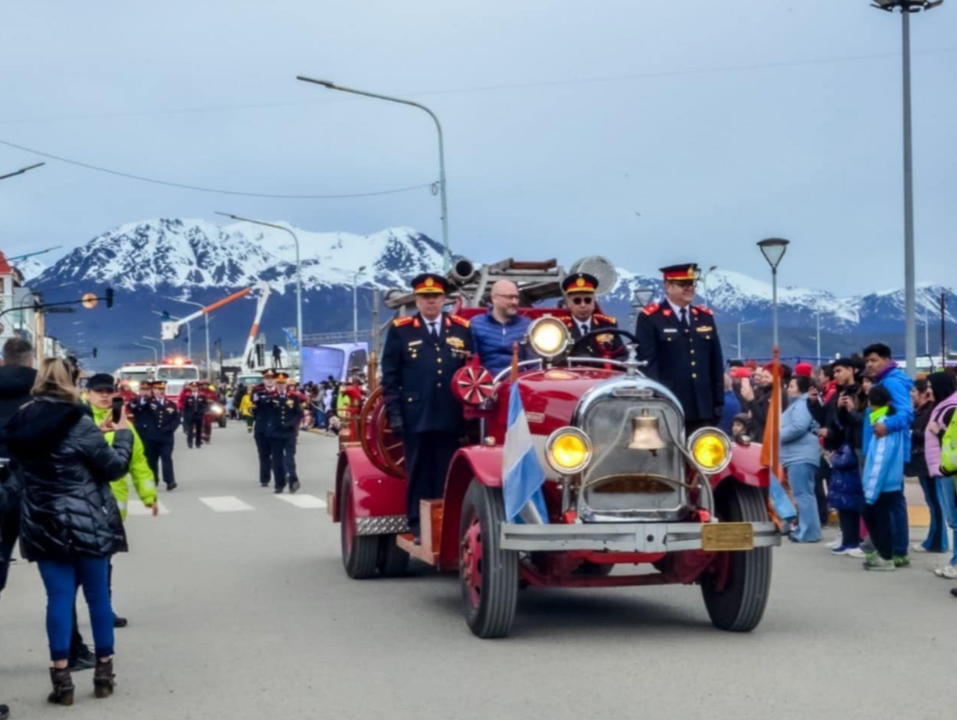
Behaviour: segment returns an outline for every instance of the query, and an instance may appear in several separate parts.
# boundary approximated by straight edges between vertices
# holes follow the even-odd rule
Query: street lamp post
[[[439,169],[440,175],[439,186],[441,205],[442,233],[443,241],[443,271],[447,273],[451,266],[451,256],[448,233],[448,217],[447,205],[443,131],[439,120],[435,113],[427,107],[417,102],[342,86],[328,81],[301,76],[297,76],[297,80],[319,85],[329,89],[411,106],[422,110],[429,114],[435,124],[438,135]]]
[[[147,345],[142,343],[133,343],[135,346],[148,349],[152,351],[154,358],[154,365],[159,365],[158,359],[157,352],[156,348],[151,345]]]
[[[165,343],[162,339],[146,336],[142,336],[142,338],[153,342],[159,342],[161,349],[161,353],[164,359],[166,358],[166,354]]]
[[[302,280],[300,246],[298,237],[294,231],[284,226],[276,224],[217,211],[216,214],[228,217],[234,220],[281,230],[290,234],[294,240],[296,257],[296,289],[297,311],[297,351],[298,367],[301,379],[303,364],[302,348],[303,338],[302,315]]]
[[[742,359],[743,355],[742,346],[742,326],[756,322],[753,318],[752,320],[743,321],[737,323],[737,359]]]
[[[211,380],[212,374],[210,348],[209,323],[209,314],[204,312],[205,334],[205,343],[206,365],[207,373]],[[201,308],[206,308],[203,304],[193,301],[176,298],[169,296],[163,296],[172,301],[195,306]],[[187,328],[189,327],[187,322]]]
[[[819,311],[816,316],[816,349],[818,361],[820,364],[821,356],[821,316]]]
[[[709,275],[718,268],[716,265],[711,265],[706,272],[701,273],[700,278],[702,285],[702,297],[706,306],[710,306],[710,299],[708,294],[707,281]]]
[[[873,0],[872,6],[888,12],[900,9],[902,20],[903,120],[904,206],[904,260],[905,282],[905,348],[907,373],[913,376],[916,372],[917,341],[916,336],[916,296],[913,191],[912,135],[911,92],[910,23],[910,15],[924,10],[929,10],[941,5],[944,0]]]
[[[777,268],[786,251],[789,241],[781,238],[770,238],[758,242],[757,244],[772,270],[772,295],[773,317],[773,343],[774,349],[776,352],[779,346],[778,325],[777,280]]]
[[[357,285],[359,276],[363,273],[367,266],[361,266],[354,275],[353,292],[353,335],[354,337],[353,342],[358,342],[358,320]]]

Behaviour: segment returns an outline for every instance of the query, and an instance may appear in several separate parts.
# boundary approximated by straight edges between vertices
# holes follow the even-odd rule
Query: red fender
[[[442,534],[439,567],[443,570],[457,569],[458,561],[459,526],[463,500],[469,485],[473,479],[489,487],[498,488],[502,487],[503,446],[470,446],[457,451],[451,462],[446,482],[443,506]]]
[[[350,470],[352,478],[352,498],[354,503],[355,517],[372,517],[406,515],[406,502],[407,486],[405,480],[382,472],[371,463],[360,446],[345,448],[339,455],[336,477],[336,498],[341,497],[342,485],[346,468]],[[338,506],[334,511],[334,522],[340,521]]]
[[[761,464],[761,445],[754,443],[744,446],[733,442],[731,461],[727,469],[720,474],[711,478],[712,486],[715,487],[730,476],[742,484],[765,489],[769,487],[770,481],[768,469]]]

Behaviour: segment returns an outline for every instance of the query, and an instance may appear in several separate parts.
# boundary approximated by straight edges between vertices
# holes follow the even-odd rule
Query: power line
[[[543,88],[649,79],[742,72],[847,63],[900,57],[898,52],[879,53],[785,61],[646,72],[604,76],[533,81],[525,83],[511,83],[432,90],[402,90],[391,93],[404,96],[417,97],[478,93],[507,90]],[[0,118],[0,125],[68,120],[100,119],[122,117],[139,117],[155,115],[180,114],[317,105],[357,101],[345,99],[294,101],[281,101],[164,108],[108,113],[94,113],[18,118]],[[957,48],[940,48],[912,52],[913,56],[957,53]]]
[[[82,168],[138,181],[193,191],[238,196],[277,199],[342,199],[368,197],[402,193],[425,188],[432,188],[433,182],[393,189],[360,193],[321,195],[296,195],[257,193],[212,188],[162,180],[123,172],[89,164],[13,143],[5,140],[0,140],[0,145],[6,146]]]

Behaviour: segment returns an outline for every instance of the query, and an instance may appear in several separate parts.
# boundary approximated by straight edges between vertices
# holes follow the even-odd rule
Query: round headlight
[[[546,316],[537,319],[531,325],[528,332],[528,342],[535,353],[545,359],[550,360],[560,356],[566,352],[571,337],[565,323],[554,317]]]
[[[592,452],[592,444],[587,435],[579,429],[571,427],[566,427],[555,431],[550,435],[546,443],[546,459],[554,470],[562,474],[576,474],[585,468],[591,460]]]
[[[689,449],[696,462],[705,470],[710,473],[717,473],[723,471],[731,461],[731,444],[725,433],[718,429],[712,428],[702,428],[694,433],[689,440]]]

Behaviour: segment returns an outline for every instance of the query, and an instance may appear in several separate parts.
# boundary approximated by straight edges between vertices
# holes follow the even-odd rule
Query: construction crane
[[[260,286],[261,292],[257,304],[256,313],[254,318],[243,354],[243,372],[251,374],[255,369],[252,358],[259,327],[266,303],[270,293],[270,287],[264,283]]]
[[[178,319],[166,318],[161,323],[161,337],[164,341],[176,339],[182,326],[194,320],[248,295],[256,288],[262,288],[264,293],[268,295],[268,287],[264,283],[254,286],[245,288],[213,303],[187,316]]]

